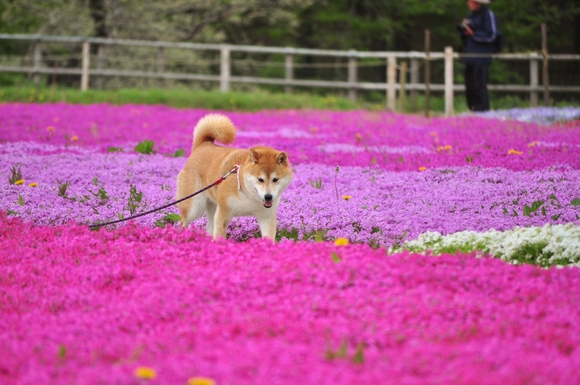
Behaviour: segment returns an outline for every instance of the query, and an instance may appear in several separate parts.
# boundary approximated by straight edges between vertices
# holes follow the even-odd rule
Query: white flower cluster
[[[478,251],[484,254],[488,254],[514,264],[523,263],[531,263],[546,267],[554,265],[563,265],[580,267],[580,227],[570,223],[565,225],[553,225],[547,224],[541,227],[517,227],[508,231],[500,231],[492,230],[482,233],[471,231],[464,231],[444,236],[438,232],[427,232],[420,235],[416,240],[406,241],[399,247],[390,248],[389,253],[405,250],[422,253],[429,251],[435,254]]]

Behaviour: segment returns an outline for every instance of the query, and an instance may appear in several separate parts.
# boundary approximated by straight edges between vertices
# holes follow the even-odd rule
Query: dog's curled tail
[[[193,136],[193,149],[205,142],[213,142],[216,140],[224,144],[232,143],[235,139],[236,135],[236,130],[231,120],[226,116],[218,114],[211,114],[204,117],[199,121],[194,129]]]

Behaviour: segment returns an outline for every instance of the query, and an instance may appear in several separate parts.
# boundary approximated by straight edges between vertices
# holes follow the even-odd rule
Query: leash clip
[[[222,180],[224,180],[230,175],[234,173],[238,174],[237,173],[240,167],[240,164],[236,164],[230,171],[221,177]]]

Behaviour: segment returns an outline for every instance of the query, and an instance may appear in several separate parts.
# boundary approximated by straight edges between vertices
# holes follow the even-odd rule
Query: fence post
[[[542,52],[544,60],[543,61],[543,73],[542,75],[544,91],[544,105],[549,107],[550,103],[549,92],[548,68],[548,59],[547,36],[547,30],[546,23],[541,23],[542,47]]]
[[[410,62],[410,84],[415,87],[419,82],[419,62],[417,58],[413,57]],[[413,111],[417,111],[417,94],[418,94],[416,89],[412,87],[410,94],[411,98],[411,107]]]
[[[163,46],[159,46],[157,55],[156,72],[158,77],[157,78],[157,84],[159,88],[162,88],[164,84],[162,76],[164,72],[164,48]]]
[[[285,78],[287,82],[291,82],[294,78],[293,61],[293,55],[289,54],[288,53],[285,57]],[[287,85],[286,87],[285,85],[285,93],[290,94],[293,90],[291,86]]]
[[[395,111],[396,107],[396,59],[393,55],[388,57],[387,66],[387,108],[392,111]]]
[[[82,62],[81,85],[81,91],[85,91],[88,90],[89,82],[89,73],[90,51],[90,45],[89,41],[83,41],[82,50]]]
[[[538,95],[537,88],[539,84],[538,67],[539,69],[538,62],[538,55],[535,53],[531,53],[530,56],[530,103],[531,107],[538,107]]]
[[[453,88],[454,84],[453,73],[453,48],[449,46],[445,48],[445,98],[445,116],[447,117],[452,116],[454,112],[453,108],[454,100],[454,95]]]
[[[399,111],[401,112],[405,112],[406,98],[406,88],[407,68],[407,64],[406,60],[401,62],[400,70],[400,74],[399,81],[400,85],[399,96]]]
[[[348,61],[348,82],[350,87],[348,91],[348,99],[355,101],[357,98],[357,90],[356,86],[357,78],[357,64],[356,51],[352,49],[348,51],[350,54]]]
[[[105,47],[103,44],[99,44],[97,50],[97,70],[101,71],[104,67],[105,55]],[[101,76],[97,76],[96,83],[96,85],[97,89],[102,90],[104,87],[104,76],[100,75]]]
[[[34,42],[33,60],[33,72],[34,76],[33,78],[34,84],[38,86],[40,82],[41,76],[39,70],[41,66],[42,62],[42,51],[41,44],[40,40],[38,40]]]
[[[430,30],[426,28],[425,33],[425,116],[429,118],[430,100],[430,79],[431,75],[430,68]]]
[[[220,49],[221,54],[220,59],[220,91],[226,93],[224,92],[229,92],[230,88],[230,47],[227,45],[222,45]]]

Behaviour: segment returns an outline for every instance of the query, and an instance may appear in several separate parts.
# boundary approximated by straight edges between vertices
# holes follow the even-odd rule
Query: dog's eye
[[[265,182],[264,181],[264,179],[262,178],[258,178],[258,181],[261,183]]]
[[[273,178],[273,183],[275,183],[279,181],[279,178]]]

